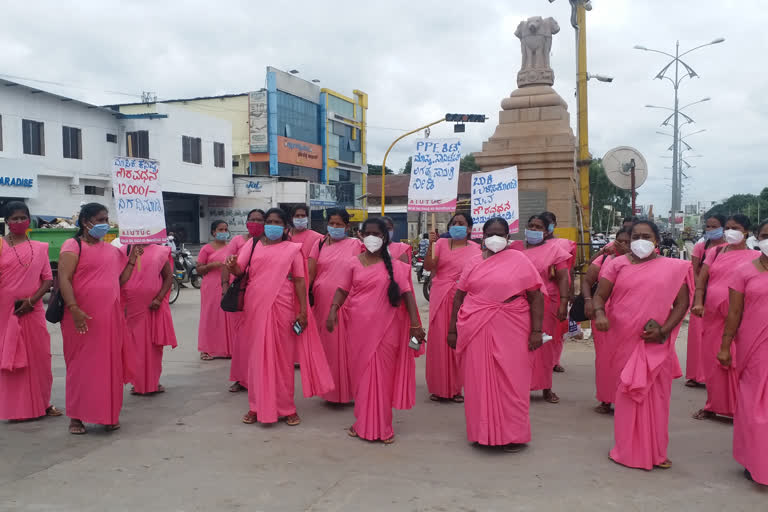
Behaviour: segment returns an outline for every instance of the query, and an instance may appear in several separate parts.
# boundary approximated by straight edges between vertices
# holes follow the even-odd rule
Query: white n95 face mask
[[[768,257],[768,239],[766,239],[761,241],[757,244],[762,253],[767,257]]]
[[[485,239],[484,242],[485,246],[493,253],[497,253],[506,248],[508,244],[507,238],[495,235]]]
[[[727,243],[733,245],[741,243],[744,239],[744,233],[738,230],[730,229],[724,231],[724,236]]]
[[[374,253],[381,249],[383,244],[383,240],[377,236],[369,235],[362,240],[366,248],[369,252]]]
[[[655,249],[655,245],[652,241],[648,240],[643,240],[641,239],[632,241],[630,246],[632,253],[640,259],[644,259],[650,256]]]

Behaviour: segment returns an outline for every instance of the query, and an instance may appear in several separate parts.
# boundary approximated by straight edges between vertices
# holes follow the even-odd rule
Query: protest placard
[[[162,192],[159,180],[159,167],[157,161],[146,159],[127,157],[118,157],[113,160],[112,175],[112,181],[119,227],[119,236],[122,244],[164,243],[167,239]]]
[[[483,224],[491,218],[500,217],[504,219],[509,223],[510,233],[517,233],[519,229],[518,186],[518,178],[517,167],[511,167],[484,173],[477,173],[472,175],[471,209],[473,224],[472,237],[482,237]]]
[[[435,212],[452,212],[456,209],[460,162],[461,158],[461,143],[459,139],[421,139],[416,141],[415,152],[412,159],[411,175],[408,198],[408,210],[412,211]]]

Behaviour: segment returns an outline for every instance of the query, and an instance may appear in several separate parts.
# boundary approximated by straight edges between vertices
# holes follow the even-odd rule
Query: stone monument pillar
[[[481,152],[474,154],[477,163],[483,172],[516,165],[518,169],[521,234],[530,215],[547,210],[554,212],[558,219],[558,236],[577,240],[579,222],[576,206],[578,192],[575,159],[577,144],[572,130],[566,102],[553,90],[554,76],[549,57],[553,35],[561,30],[553,18],[544,18],[536,16],[520,23],[514,35],[521,39],[522,65],[517,77],[518,89],[502,100],[498,125],[493,136],[483,144]]]

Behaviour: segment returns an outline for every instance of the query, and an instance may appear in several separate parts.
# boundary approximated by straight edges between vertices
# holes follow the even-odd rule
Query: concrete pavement
[[[462,405],[430,402],[424,382],[424,358],[417,360],[417,405],[412,411],[395,411],[397,442],[390,447],[349,438],[343,430],[353,422],[352,408],[325,405],[320,399],[301,399],[297,374],[297,406],[303,422],[299,427],[246,425],[239,420],[248,407],[245,393],[228,393],[229,361],[200,362],[196,349],[199,291],[186,288],[172,309],[181,347],[166,353],[162,382],[168,391],[155,397],[134,397],[126,392],[121,431],[109,433],[90,425],[88,436],[69,436],[65,417],[23,423],[0,423],[0,510],[69,511],[345,511],[376,510],[418,511],[637,510],[758,511],[768,508],[768,492],[744,480],[741,467],[731,458],[732,427],[728,422],[696,421],[689,416],[705,403],[705,390],[685,388],[681,379],[674,383],[670,427],[670,455],[674,468],[649,472],[628,469],[612,463],[606,455],[612,444],[612,419],[594,413],[593,354],[590,342],[568,342],[563,359],[567,372],[555,375],[555,388],[563,401],[557,405],[546,404],[537,395],[531,405],[533,442],[519,455],[474,447],[466,441]],[[64,363],[58,326],[52,326],[54,361],[54,405],[64,407]],[[678,342],[678,353],[684,358],[685,340]],[[425,304],[420,298],[423,319],[428,318]]]

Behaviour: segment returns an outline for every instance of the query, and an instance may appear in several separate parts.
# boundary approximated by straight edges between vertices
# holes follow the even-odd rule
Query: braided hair
[[[93,202],[83,205],[80,211],[78,219],[78,226],[79,228],[74,238],[82,237],[84,234],[85,224],[89,219],[94,217],[103,211],[108,211],[107,207],[102,204]]]
[[[371,224],[375,225],[379,228],[383,235],[383,244],[380,253],[389,276],[390,282],[388,288],[388,296],[391,306],[398,307],[401,301],[401,290],[394,277],[393,263],[388,249],[390,242],[387,224],[380,218],[370,218],[363,222],[362,229],[363,233],[367,226]]]

